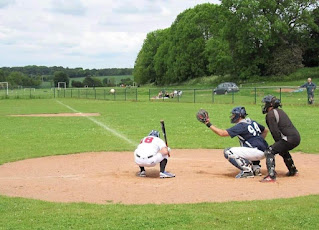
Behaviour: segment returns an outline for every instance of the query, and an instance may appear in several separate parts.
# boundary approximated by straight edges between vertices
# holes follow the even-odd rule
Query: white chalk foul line
[[[115,130],[110,128],[104,124],[91,117],[87,116],[81,112],[76,110],[73,108],[57,100],[58,103],[66,107],[74,112],[78,113],[82,116],[93,122],[99,126],[110,132],[114,135],[124,140],[130,144],[136,146],[139,144],[137,143],[136,143],[126,137]]]

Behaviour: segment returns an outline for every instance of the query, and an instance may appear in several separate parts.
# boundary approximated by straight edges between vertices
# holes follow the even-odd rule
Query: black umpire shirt
[[[272,109],[267,113],[266,118],[266,122],[273,137],[275,141],[276,142],[277,142],[282,139],[290,143],[298,145],[300,142],[300,135],[297,129],[296,129],[287,115],[283,110],[279,109]]]

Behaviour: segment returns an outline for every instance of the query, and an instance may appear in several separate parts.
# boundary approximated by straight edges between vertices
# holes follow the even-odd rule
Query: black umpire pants
[[[274,154],[278,154],[284,158],[285,159],[291,158],[291,156],[289,152],[291,150],[298,146],[300,144],[300,140],[295,143],[291,143],[286,141],[282,139],[276,142],[271,146],[272,148],[272,153]]]

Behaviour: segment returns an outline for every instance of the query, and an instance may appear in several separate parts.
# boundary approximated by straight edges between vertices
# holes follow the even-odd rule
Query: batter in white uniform
[[[160,165],[160,178],[170,178],[175,177],[175,174],[170,173],[165,171],[165,169],[168,159],[168,155],[170,151],[170,148],[166,146],[165,142],[160,138],[160,134],[157,130],[152,130],[149,135],[143,138],[137,148],[134,152],[135,163],[140,166],[140,171],[137,175],[141,177],[146,177],[145,167],[154,167],[158,162]]]

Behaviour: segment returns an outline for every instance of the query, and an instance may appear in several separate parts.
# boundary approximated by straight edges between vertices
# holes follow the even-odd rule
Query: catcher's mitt
[[[201,109],[197,112],[196,117],[200,122],[201,122],[205,124],[209,122],[209,116],[207,111],[203,109]]]

